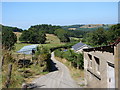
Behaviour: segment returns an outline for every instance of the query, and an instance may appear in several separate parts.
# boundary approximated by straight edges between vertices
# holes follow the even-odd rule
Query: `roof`
[[[120,41],[120,36],[113,44],[113,45],[117,45]]]
[[[85,46],[91,47],[90,46],[80,42],[71,47],[75,50],[77,50],[83,48]]]
[[[114,46],[113,45],[110,45],[106,46],[96,47],[92,48],[84,49],[82,50],[88,52],[93,51],[104,51],[113,53],[114,51]]]
[[[120,38],[118,38],[113,44],[106,46],[97,47],[85,49],[82,50],[88,52],[93,51],[107,51],[113,53],[114,51],[114,46],[115,46],[120,42]]]
[[[39,45],[27,45],[29,46],[25,46],[18,51],[16,52],[19,53],[28,54],[32,54],[32,50],[37,50],[37,46]]]

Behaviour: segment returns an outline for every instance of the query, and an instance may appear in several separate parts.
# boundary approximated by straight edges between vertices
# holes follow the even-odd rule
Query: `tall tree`
[[[118,38],[120,37],[120,24],[116,24],[118,25],[113,25],[107,32],[107,36],[109,44],[111,42],[113,42]]]
[[[68,37],[67,31],[66,31],[63,29],[58,29],[56,30],[55,30],[54,34],[57,35],[61,42],[70,42],[69,35]]]
[[[11,50],[16,42],[17,40],[17,36],[11,31],[3,28],[2,31],[2,43],[3,49]]]
[[[84,39],[87,43],[94,46],[95,45],[101,45],[105,44],[106,46],[107,42],[107,39],[105,31],[103,28],[98,28],[97,30],[86,34],[85,38]]]

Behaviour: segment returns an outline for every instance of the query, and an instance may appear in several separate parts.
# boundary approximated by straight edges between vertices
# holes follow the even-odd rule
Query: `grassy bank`
[[[36,76],[39,76],[37,75],[41,76],[48,73],[49,72],[42,72],[44,68],[45,67],[41,67],[38,65],[32,65],[28,68],[17,68],[19,67],[15,64],[11,64],[13,65],[11,77],[9,88],[21,88],[22,84],[22,83],[26,82],[24,83],[30,83],[34,78],[35,80]],[[5,87],[5,83],[6,83],[7,76],[5,76],[9,73],[7,72],[8,70],[8,65],[4,65],[4,69],[5,68],[2,73],[2,87]]]

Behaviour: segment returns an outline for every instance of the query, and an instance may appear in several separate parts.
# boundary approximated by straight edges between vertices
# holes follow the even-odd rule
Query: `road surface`
[[[54,58],[54,54],[52,51],[51,55],[51,59],[54,63],[58,70],[56,70],[45,75],[40,77],[40,78],[35,79],[33,82],[33,84],[34,82],[36,86],[37,84],[37,88],[78,88],[79,87],[76,83],[71,77],[69,71],[69,70],[65,65],[58,61]]]

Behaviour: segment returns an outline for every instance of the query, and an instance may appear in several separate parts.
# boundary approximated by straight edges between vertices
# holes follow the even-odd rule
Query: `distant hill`
[[[114,24],[88,24],[86,25],[82,24],[80,25],[72,25],[66,26],[62,26],[63,29],[72,30],[87,30],[87,31],[91,30],[95,30],[97,28],[102,27],[107,30],[109,28]]]

